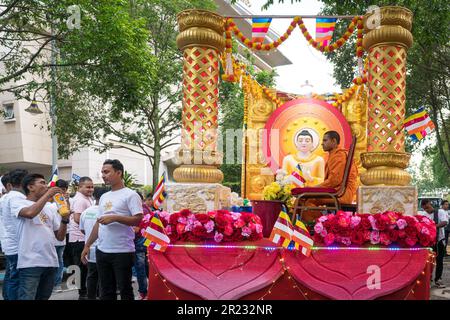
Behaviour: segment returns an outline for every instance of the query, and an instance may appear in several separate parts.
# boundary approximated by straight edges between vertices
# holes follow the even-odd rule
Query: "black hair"
[[[60,179],[55,182],[56,187],[58,187],[62,189],[68,189],[69,185],[69,184],[66,180]]]
[[[104,187],[95,187],[94,190],[93,195],[94,199],[98,201],[104,193],[110,191],[110,188]]]
[[[444,199],[445,200],[442,200],[441,205],[442,207],[445,203],[449,203],[449,201]]]
[[[22,181],[22,187],[26,195],[27,195],[31,192],[30,191],[28,188],[28,186],[32,184],[38,179],[45,179],[43,175],[39,174],[29,174],[25,176]]]
[[[141,201],[144,201],[144,198],[141,192],[136,190],[135,191],[139,196],[141,199]]]
[[[9,172],[9,176],[10,182],[13,187],[18,188],[22,186],[22,182],[25,176],[28,175],[28,171],[23,169],[16,169]]]
[[[10,178],[9,173],[4,174],[1,178],[1,182],[6,189],[6,186],[9,182],[10,184]],[[1,193],[1,189],[0,191]]]
[[[422,199],[421,202],[421,206],[422,208],[426,205],[431,202],[430,199]]]
[[[340,141],[340,136],[338,132],[334,131],[328,131],[323,135],[329,135],[327,136],[331,139],[335,139],[338,145],[339,145]]]
[[[122,163],[118,160],[117,159],[111,160],[112,159],[108,159],[104,161],[103,165],[111,165],[114,170],[117,171],[121,171],[121,175],[123,179],[124,171],[124,167]]]
[[[82,185],[81,184],[88,181],[93,182],[93,181],[90,177],[84,176],[85,177],[81,177],[78,182],[78,185]]]
[[[313,137],[310,132],[306,130],[302,130],[298,135],[297,138],[297,140],[299,136],[308,136],[312,139],[310,140],[314,140]]]

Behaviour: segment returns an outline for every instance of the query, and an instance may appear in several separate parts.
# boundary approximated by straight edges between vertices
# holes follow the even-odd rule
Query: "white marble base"
[[[166,185],[166,191],[167,195],[163,208],[169,212],[175,212],[184,209],[189,209],[193,212],[198,213],[204,213],[208,211],[221,209],[230,207],[231,189],[216,183],[170,183]]]
[[[417,188],[414,186],[360,186],[358,190],[358,213],[381,213],[387,211],[392,211],[401,212],[407,215],[417,215],[418,208],[418,197]]]

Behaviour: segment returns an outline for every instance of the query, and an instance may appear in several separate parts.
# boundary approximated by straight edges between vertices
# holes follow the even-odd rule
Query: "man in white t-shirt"
[[[29,173],[25,170],[20,169],[16,169],[8,172],[9,182],[7,186],[8,192],[3,198],[1,207],[2,215],[2,220],[5,231],[4,238],[2,242],[2,247],[5,254],[6,264],[5,276],[3,286],[3,295],[5,300],[18,300],[19,278],[19,274],[17,267],[19,239],[17,234],[19,221],[12,211],[12,208],[15,202],[24,200],[27,197],[23,194],[22,185],[22,179]]]
[[[437,240],[436,249],[437,254],[436,259],[435,285],[440,288],[445,288],[445,286],[442,282],[443,264],[443,259],[444,261],[446,247],[445,242],[445,229],[448,223],[448,216],[447,211],[443,205],[438,211],[438,223],[436,224],[438,236]],[[448,209],[448,201],[446,206]]]
[[[91,234],[97,220],[99,213],[99,208],[98,204],[100,199],[103,194],[109,191],[109,188],[99,187],[95,187],[93,195],[96,204],[88,208],[81,214],[79,226],[81,231],[82,231],[87,239],[89,238]],[[87,300],[96,300],[99,286],[98,275],[96,261],[96,252],[97,240],[91,245],[89,254],[87,259],[88,261],[88,272],[86,281],[87,291]]]
[[[86,286],[87,270],[86,265],[81,262],[81,254],[84,248],[85,242],[85,236],[81,231],[79,226],[81,213],[94,204],[92,197],[94,187],[92,179],[88,177],[81,177],[79,180],[78,190],[73,198],[71,208],[73,212],[70,219],[69,228],[70,228],[69,235],[69,245],[68,247],[73,260],[73,264],[78,265],[81,272],[81,286],[79,289],[79,300],[87,299],[87,291]]]
[[[131,283],[135,251],[134,239],[135,235],[132,226],[138,226],[143,216],[143,212],[141,200],[138,194],[134,191],[125,187],[123,180],[124,167],[119,160],[107,160],[103,163],[102,172],[102,176],[104,181],[107,185],[111,185],[111,190],[102,196],[99,203],[99,215],[96,223],[82,253],[82,260],[87,264],[87,256],[93,243],[98,239],[96,254],[97,269],[100,282],[100,300],[117,300],[116,289],[118,287],[121,296],[121,300],[134,300],[133,289]]]
[[[25,176],[22,182],[22,186],[26,196],[26,199],[19,201],[15,201],[12,206],[12,211],[19,220],[18,227],[18,234],[19,244],[17,268],[19,271],[19,285],[18,300],[49,300],[54,286],[56,272],[59,265],[57,253],[55,247],[55,238],[60,241],[64,239],[69,221],[68,217],[63,217],[59,225],[52,212],[51,206],[47,201],[58,193],[62,193],[61,189],[57,187],[48,188],[44,176],[37,174],[30,174]]]

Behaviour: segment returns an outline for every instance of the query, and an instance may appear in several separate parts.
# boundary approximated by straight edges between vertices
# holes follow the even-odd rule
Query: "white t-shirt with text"
[[[12,212],[12,208],[16,202],[20,202],[26,199],[26,197],[23,193],[13,190],[12,190],[7,194],[5,195],[1,205],[2,215],[2,220],[5,231],[4,238],[2,242],[2,249],[5,255],[14,255],[18,254],[18,229],[19,219],[17,219],[16,215]]]
[[[106,225],[99,224],[98,243],[97,248],[104,253],[122,253],[135,252],[135,247],[134,243],[135,233],[132,227],[119,223],[116,222]],[[116,214],[124,216],[134,216],[143,212],[141,199],[136,192],[128,188],[124,188],[114,191],[110,191],[102,195],[99,202],[99,213],[98,218],[104,215],[112,214]]]
[[[19,245],[17,269],[36,267],[59,267],[57,252],[55,248],[55,232],[60,228],[54,216],[50,204],[47,203],[39,214],[32,219],[19,217],[19,213],[21,209],[28,207],[34,204],[35,202],[25,199],[13,202],[12,213],[19,219],[18,232]]]

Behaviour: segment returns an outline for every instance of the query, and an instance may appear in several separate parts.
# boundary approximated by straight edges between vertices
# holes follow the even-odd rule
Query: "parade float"
[[[406,60],[408,48],[412,45],[412,12],[402,7],[382,7],[379,27],[375,28],[368,26],[369,15],[353,17],[343,37],[326,47],[317,43],[308,32],[301,17],[294,17],[288,29],[276,42],[266,44],[254,42],[244,36],[232,19],[208,11],[192,10],[181,12],[178,17],[180,33],[176,41],[184,57],[183,80],[182,138],[178,156],[180,165],[174,172],[175,183],[166,183],[165,211],[159,212],[157,227],[167,242],[162,241],[163,252],[149,248],[149,286],[148,299],[272,299],[295,300],[346,299],[429,299],[431,274],[434,256],[429,247],[434,244],[436,232],[434,222],[417,215],[417,189],[410,185],[410,176],[405,170],[408,166],[410,155],[405,152],[403,126],[405,115]],[[359,169],[360,184],[355,207],[357,213],[340,211],[320,218],[314,225],[314,244],[306,254],[294,246],[283,246],[274,242],[270,229],[281,210],[270,201],[263,205],[263,189],[275,182],[277,170],[291,161],[299,134],[307,134],[313,141],[308,165],[313,169],[327,158],[319,146],[321,137],[327,130],[336,130],[341,136],[341,146],[349,149],[353,135],[356,139],[354,160]],[[356,78],[353,86],[332,97],[317,96],[301,97],[260,86],[245,70],[245,66],[232,57],[232,36],[254,51],[271,51],[281,45],[297,27],[310,45],[323,52],[337,51],[355,32],[357,38],[355,54],[360,62],[360,77]],[[255,136],[244,135],[242,196],[260,204],[251,212],[232,212],[220,209],[230,207],[230,190],[220,184],[224,176],[219,169],[223,156],[217,149],[218,105],[218,85],[219,81],[241,81],[245,97],[244,127]],[[146,216],[141,227],[144,235],[154,218]],[[226,72],[220,80],[220,65]],[[321,179],[320,174],[312,174],[312,179]],[[268,215],[276,218],[267,224]]]

